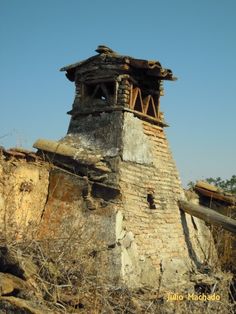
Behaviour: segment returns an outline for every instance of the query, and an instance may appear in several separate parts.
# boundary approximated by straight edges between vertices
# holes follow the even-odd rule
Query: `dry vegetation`
[[[23,287],[17,287],[5,296],[2,296],[0,300],[0,313],[94,313],[125,313],[129,314],[144,313],[203,313],[234,313],[235,295],[235,291],[232,284],[229,288],[229,302],[208,302],[208,303],[188,301],[182,302],[173,302],[166,304],[164,296],[159,294],[157,290],[151,290],[147,288],[132,291],[123,286],[110,284],[103,278],[101,267],[94,272],[93,267],[94,254],[88,254],[88,246],[79,246],[82,242],[79,235],[72,235],[70,238],[39,241],[34,240],[10,241],[2,238],[0,250],[0,272],[9,273],[19,278],[27,284]],[[79,258],[75,258],[75,244],[79,249]],[[25,300],[26,304],[17,302],[8,298]]]

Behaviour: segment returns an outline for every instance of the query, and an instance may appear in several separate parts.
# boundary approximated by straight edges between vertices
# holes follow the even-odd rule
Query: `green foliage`
[[[193,181],[190,181],[187,185],[190,189],[194,188],[195,184]]]
[[[236,175],[231,175],[233,176],[229,179],[224,180],[219,177],[215,178],[207,178],[203,180],[207,182],[210,184],[214,185],[219,188],[225,191],[226,192],[233,193],[231,194],[236,194]],[[186,185],[191,189],[194,188],[195,184],[195,182],[191,181]]]
[[[234,194],[236,194],[236,175],[231,175],[233,176],[229,179],[223,180],[219,177],[215,178],[208,178],[204,180],[211,184],[212,184],[227,192]]]

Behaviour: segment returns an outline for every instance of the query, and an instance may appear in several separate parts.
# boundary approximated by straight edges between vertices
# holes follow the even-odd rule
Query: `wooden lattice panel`
[[[143,97],[141,89],[137,87],[136,87],[132,89],[132,91],[130,99],[130,109],[140,112],[145,115],[150,116],[156,119],[159,119],[158,106],[158,104],[156,104],[152,95],[150,95]]]

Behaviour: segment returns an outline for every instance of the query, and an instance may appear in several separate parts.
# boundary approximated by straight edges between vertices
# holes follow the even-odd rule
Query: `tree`
[[[225,191],[236,195],[236,175],[231,175],[233,176],[229,179],[224,180],[219,177],[215,178],[207,178],[203,180],[207,182],[210,184],[214,185],[219,188]],[[194,188],[195,184],[193,181],[190,181],[187,185],[190,189]]]
[[[236,175],[231,175],[233,176],[229,179],[223,180],[219,177],[215,178],[208,178],[204,180],[211,184],[212,184],[227,192],[234,194],[236,194]]]

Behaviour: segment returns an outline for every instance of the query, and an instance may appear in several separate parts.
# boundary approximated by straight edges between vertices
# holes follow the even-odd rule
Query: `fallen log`
[[[236,220],[221,214],[211,209],[188,202],[187,201],[179,200],[179,208],[185,212],[191,215],[201,219],[205,221],[210,224],[221,226],[224,229],[236,234]]]

